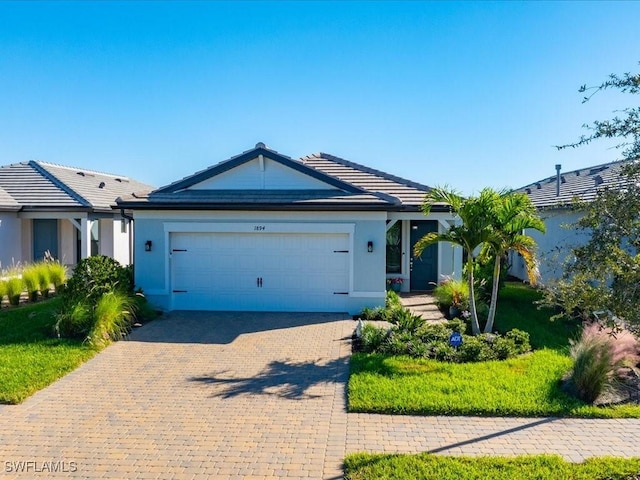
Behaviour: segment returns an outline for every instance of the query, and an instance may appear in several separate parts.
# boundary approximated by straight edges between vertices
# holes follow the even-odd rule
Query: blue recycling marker
[[[450,335],[449,340],[449,344],[454,347],[458,347],[463,343],[463,339],[461,334],[457,332],[454,332]]]

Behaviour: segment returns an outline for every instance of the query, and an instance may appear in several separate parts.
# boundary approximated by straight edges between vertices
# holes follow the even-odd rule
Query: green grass
[[[0,312],[0,403],[18,403],[34,393],[52,383],[93,356],[98,351],[85,345],[81,341],[52,338],[51,334],[55,320],[55,311],[60,308],[60,299],[56,298],[43,302],[18,308],[12,308]]]
[[[560,320],[550,321],[550,317],[555,313],[548,309],[538,309],[534,302],[541,298],[541,293],[521,283],[507,283],[500,293],[494,327],[498,331],[503,332],[516,328],[527,331],[530,336],[530,343],[534,349],[547,348],[568,352],[568,339],[576,336],[578,332],[578,324],[573,321]]]
[[[582,463],[569,463],[558,456],[542,455],[507,458],[493,457],[457,457],[437,456],[429,454],[407,455],[391,455],[358,453],[348,456],[345,460],[345,480],[483,480],[487,479],[500,480],[635,480],[640,470],[640,459],[598,458],[590,459]]]
[[[629,405],[604,408],[590,406],[564,393],[560,388],[560,378],[571,366],[571,358],[552,350],[542,350],[512,360],[457,364],[405,357],[395,357],[372,354],[356,354],[352,356],[348,394],[350,411],[396,414],[501,416],[563,416],[593,418],[640,418],[640,407]]]
[[[560,416],[592,418],[640,418],[640,405],[623,405],[611,407],[594,407],[564,393],[560,387],[561,378],[571,367],[572,361],[568,354],[568,338],[575,335],[576,326],[562,321],[550,322],[550,312],[537,310],[530,302],[538,298],[538,293],[520,285],[509,283],[499,304],[497,328],[502,331],[516,327],[530,333],[532,345],[540,350],[511,360],[456,364],[431,360],[368,354],[354,354],[351,360],[351,374],[348,386],[348,403],[350,411],[396,414],[501,416]]]

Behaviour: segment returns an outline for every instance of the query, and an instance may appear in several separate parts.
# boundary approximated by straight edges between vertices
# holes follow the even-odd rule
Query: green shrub
[[[28,294],[31,301],[36,301],[37,299],[39,288],[38,272],[35,264],[23,268],[25,269],[22,272],[22,278],[23,282]]]
[[[4,296],[5,296],[7,292],[6,282],[4,279],[0,279],[0,304],[2,301]]]
[[[14,272],[13,275],[17,275],[9,277],[5,282],[6,288],[6,293],[8,297],[10,304],[15,306],[19,305],[20,297],[24,289],[24,284],[23,279]]]
[[[570,350],[571,355],[574,360],[574,364],[569,377],[570,384],[576,395],[585,402],[592,403],[598,398],[608,384],[612,369],[613,356],[608,340],[598,336],[587,336],[583,334],[582,338],[577,342],[573,343]]]
[[[463,320],[457,318],[449,320],[444,324],[447,329],[453,332],[458,332],[462,334],[469,332],[469,324]]]
[[[89,344],[95,347],[100,347],[105,346],[112,341],[116,341],[122,339],[128,332],[132,324],[135,310],[135,303],[131,296],[121,292],[116,291],[106,293],[101,297],[96,306],[94,312],[94,324],[89,332],[88,339]]]
[[[397,326],[398,331],[407,332],[413,335],[417,332],[417,330],[425,325],[425,320],[419,315],[414,315],[407,309],[395,309],[393,318],[389,320]]]
[[[390,355],[405,355],[416,358],[428,358],[443,361],[462,363],[467,362],[479,362],[489,360],[500,360],[515,357],[531,350],[527,333],[515,329],[502,336],[495,334],[485,334],[474,336],[464,334],[464,322],[456,319],[446,323],[427,324],[419,317],[406,315],[405,324],[398,324],[387,330],[367,325],[363,328],[362,341],[362,351],[369,353],[380,353]],[[463,344],[457,348],[453,347],[449,344],[451,335],[455,332],[461,333],[463,337]]]
[[[615,332],[609,328],[604,328],[594,322],[585,326],[582,331],[580,338],[576,341],[571,341],[570,354],[575,362],[568,378],[570,387],[576,396],[586,402],[592,403],[608,388],[615,385],[619,378],[621,367],[626,366],[635,367],[640,360],[637,337],[625,330]]]
[[[386,308],[388,309],[403,308],[399,295],[394,291],[389,289],[386,293],[386,301],[385,299]]]
[[[68,281],[63,293],[63,301],[67,306],[86,299],[91,304],[96,304],[102,296],[110,292],[118,292],[129,294],[133,292],[133,282],[132,269],[121,265],[114,259],[104,256],[92,256],[82,260],[77,264],[71,277]]]
[[[361,342],[361,350],[364,352],[369,353],[377,351],[385,340],[387,335],[387,330],[383,328],[375,326],[371,324],[365,324],[362,328],[360,340]]]
[[[388,321],[394,323],[397,317],[404,308],[397,293],[390,291],[386,291],[385,307],[374,307],[376,308],[365,307],[358,317],[364,320],[371,320]]]
[[[133,299],[135,304],[134,312],[136,321],[144,322],[152,320],[158,316],[158,312],[149,304],[145,296],[140,292],[139,292],[134,295]]]
[[[462,363],[469,362],[478,362],[492,360],[496,359],[498,357],[497,353],[494,349],[497,339],[491,337],[486,334],[475,336],[465,336],[462,344],[457,351],[457,360]]]
[[[451,278],[447,278],[434,288],[433,293],[439,306],[443,308],[447,308],[453,306],[460,309],[464,309],[468,308],[469,302],[469,290],[467,280],[456,280]]]
[[[58,337],[86,338],[93,324],[93,315],[92,308],[85,302],[78,302],[71,307],[58,314],[56,323],[54,327],[56,333]]]
[[[386,320],[385,309],[382,307],[377,307],[373,308],[365,307],[362,311],[359,317],[364,320]]]
[[[67,268],[62,264],[58,261],[50,261],[46,263],[48,268],[50,281],[53,285],[58,294],[65,283],[67,279]]]
[[[44,262],[39,262],[33,265],[36,271],[38,282],[38,288],[41,293],[44,297],[48,296],[51,284],[51,280],[50,269],[48,265],[49,262],[43,261]]]

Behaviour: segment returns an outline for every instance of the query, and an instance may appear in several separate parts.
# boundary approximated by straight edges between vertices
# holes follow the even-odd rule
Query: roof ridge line
[[[393,181],[406,186],[421,189],[425,189],[429,191],[433,189],[430,186],[413,181],[407,179],[387,172],[369,167],[325,152],[319,152],[316,154],[311,154],[301,158],[301,159],[312,157],[319,154],[319,158],[323,158],[349,167]]]
[[[560,171],[561,176],[572,174],[579,172],[590,170],[603,167],[609,167],[624,163],[633,162],[633,160],[623,159],[619,160],[615,160],[610,162],[589,166],[568,171]],[[557,178],[557,174],[553,174],[553,175],[545,177],[539,180],[530,183],[521,187],[513,189],[515,191],[524,189],[549,180]]]
[[[46,166],[50,166],[67,170],[74,170],[91,174],[95,174],[109,177],[117,178],[130,181],[131,179],[130,177],[123,175],[114,174],[91,169],[79,167],[64,165],[52,162],[37,160],[31,160],[42,166],[40,167],[46,168]]]
[[[94,207],[91,203],[81,195],[74,190],[55,176],[53,173],[46,169],[44,165],[41,164],[37,161],[31,160],[27,163],[30,166],[43,176],[50,181],[56,186],[62,190],[68,195],[85,207]]]

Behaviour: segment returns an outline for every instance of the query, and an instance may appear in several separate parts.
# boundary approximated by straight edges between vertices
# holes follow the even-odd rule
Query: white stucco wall
[[[146,296],[153,303],[162,308],[169,308],[170,294],[168,267],[169,255],[167,242],[169,237],[165,230],[164,223],[224,223],[235,222],[250,223],[349,224],[354,226],[352,259],[353,271],[353,283],[348,300],[348,309],[350,313],[358,313],[366,306],[374,307],[384,304],[385,295],[386,219],[386,212],[196,212],[173,212],[167,211],[149,212],[145,211],[134,213],[135,243],[135,283],[144,290]],[[149,239],[152,243],[152,252],[145,252],[144,246]],[[369,241],[373,242],[373,252],[367,252],[367,245]]]
[[[127,219],[115,218],[112,222],[113,226],[113,258],[123,265],[129,265],[131,262],[130,247],[130,234],[131,224]]]
[[[0,212],[0,269],[8,268],[22,260],[22,244],[21,240],[22,234],[21,221],[18,217],[16,212]]]
[[[114,231],[113,219],[99,219],[99,253],[106,256],[113,257],[114,246],[113,229]]]
[[[540,263],[540,284],[546,284],[561,277],[564,271],[563,263],[572,256],[572,249],[586,243],[591,235],[587,232],[571,226],[582,217],[582,213],[574,210],[560,209],[541,211],[540,215],[545,222],[546,230],[544,234],[534,230],[527,230],[527,234],[534,238],[538,246],[538,256]],[[527,280],[526,270],[523,259],[513,252],[510,257],[511,266],[510,274],[523,280]]]

